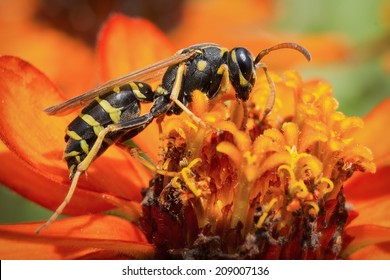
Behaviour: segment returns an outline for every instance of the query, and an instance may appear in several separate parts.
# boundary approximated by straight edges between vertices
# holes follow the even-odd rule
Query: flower
[[[340,257],[348,239],[344,237],[350,215],[344,192],[344,183],[357,171],[374,173],[376,169],[371,151],[355,141],[352,135],[354,130],[363,126],[363,121],[356,117],[347,117],[337,110],[338,103],[332,96],[330,85],[322,81],[303,82],[296,72],[287,72],[282,76],[274,75],[273,79],[277,81],[278,101],[271,114],[264,120],[262,108],[266,107],[269,90],[265,79],[259,81],[263,88],[253,92],[248,102],[248,118],[245,129],[240,129],[243,116],[234,100],[225,107],[219,99],[211,104],[202,100],[203,94],[195,95],[192,109],[211,125],[204,127],[196,124],[188,117],[179,116],[169,119],[163,127],[167,140],[163,167],[170,176],[158,175],[152,180],[143,202],[144,215],[140,220],[149,240],[156,245],[159,256],[204,259],[212,258],[255,259],[261,258],[282,259],[332,259]],[[288,94],[292,100],[293,107],[287,108]],[[175,171],[177,175],[170,179]]]
[[[337,103],[331,95],[331,87],[323,81],[303,82],[297,73],[289,71],[282,75],[271,73],[277,89],[277,101],[271,114],[263,120],[262,112],[269,94],[268,83],[260,76],[248,107],[248,118],[245,130],[240,130],[245,115],[234,99],[234,94],[226,94],[209,103],[202,94],[195,93],[191,110],[203,119],[207,126],[194,124],[185,114],[165,119],[164,169],[150,181],[150,187],[141,196],[141,189],[148,186],[151,175],[142,165],[117,147],[112,147],[94,162],[80,181],[73,198],[63,213],[76,216],[57,221],[39,235],[33,234],[39,223],[0,226],[0,255],[2,259],[109,258],[197,257],[234,258],[336,258],[354,256],[360,257],[369,256],[369,251],[357,256],[365,248],[372,248],[371,252],[389,247],[388,213],[369,206],[373,202],[383,210],[388,204],[388,190],[384,187],[387,177],[388,143],[375,143],[380,129],[386,125],[388,101],[369,115],[364,133],[354,131],[364,123],[359,118],[347,117],[336,111]],[[1,162],[6,163],[0,170],[1,182],[30,199],[50,209],[56,209],[63,199],[69,187],[68,172],[62,159],[63,149],[63,130],[74,116],[48,117],[41,110],[63,100],[61,93],[44,74],[31,65],[15,57],[3,56],[0,60],[0,109]],[[139,61],[146,65],[172,52],[170,43],[151,23],[115,15],[106,25],[99,38],[99,58],[102,79],[106,80],[117,76],[116,69],[122,69],[118,55],[124,61]],[[156,162],[158,150],[149,139],[158,139],[157,129],[150,128],[134,140]],[[375,172],[372,154],[364,145],[373,144],[372,148],[378,172],[374,174],[355,175],[350,182],[346,181],[355,171]],[[350,195],[353,209],[360,212],[358,217],[348,225],[352,212],[344,203],[343,188],[348,201]],[[143,40],[138,40],[126,33],[136,27],[144,29]],[[138,50],[126,53],[114,42],[121,42]],[[373,192],[368,198],[364,197],[368,181]],[[108,210],[121,214],[122,218],[102,213]],[[368,221],[365,212],[375,214],[375,220]],[[148,50],[137,60],[132,55]],[[363,233],[370,232],[369,238]]]

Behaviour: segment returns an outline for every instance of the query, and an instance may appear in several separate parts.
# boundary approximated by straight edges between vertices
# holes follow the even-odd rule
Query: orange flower
[[[87,175],[81,178],[75,193],[64,214],[78,216],[57,221],[39,235],[33,234],[39,223],[0,226],[0,255],[2,259],[76,259],[117,258],[189,257],[207,257],[326,258],[388,258],[389,236],[388,214],[383,209],[388,206],[389,193],[384,183],[388,180],[389,144],[385,141],[377,143],[378,131],[387,124],[389,101],[387,101],[366,118],[366,128],[359,133],[354,130],[363,124],[359,118],[349,118],[336,111],[337,103],[331,95],[331,86],[321,81],[303,82],[297,73],[287,72],[282,76],[272,73],[277,89],[277,101],[273,111],[263,123],[260,117],[270,92],[265,78],[259,79],[249,104],[249,117],[245,131],[237,129],[243,118],[236,101],[223,103],[235,95],[228,94],[209,104],[201,94],[195,94],[192,111],[210,125],[205,128],[195,124],[185,114],[167,119],[164,123],[164,135],[171,140],[165,147],[165,169],[175,173],[174,178],[158,175],[152,181],[141,206],[141,189],[148,186],[151,175],[141,164],[116,147],[112,147],[92,164]],[[49,117],[41,110],[63,100],[61,92],[38,69],[15,57],[3,56],[0,60],[0,116],[1,158],[0,181],[29,199],[53,210],[61,203],[69,187],[68,171],[62,158],[64,129],[73,117]],[[150,23],[114,15],[103,29],[99,42],[99,59],[102,79],[107,80],[151,63],[173,52],[168,40]],[[157,159],[158,130],[150,127],[133,140],[152,158]],[[348,200],[360,215],[348,225],[347,216],[352,217],[351,211],[343,206],[343,187]],[[374,174],[359,174],[346,181],[356,170],[373,172],[375,168],[370,150],[366,149],[366,145],[373,150],[378,171]],[[134,38],[133,28],[143,29],[142,39]],[[100,213],[111,210],[121,214],[122,218]],[[137,228],[139,221],[145,234]],[[123,46],[129,46],[128,52],[124,51]]]
[[[3,55],[12,55],[20,57],[34,65],[46,73],[51,80],[60,88],[65,96],[70,97],[78,92],[86,91],[95,84],[96,73],[92,69],[96,68],[94,61],[94,55],[92,49],[88,47],[80,41],[65,34],[45,24],[35,21],[34,17],[39,7],[39,1],[33,0],[3,0],[1,4],[0,15],[0,40],[2,43],[0,46],[0,53]],[[86,67],[80,67],[80,65],[90,66],[91,70]]]

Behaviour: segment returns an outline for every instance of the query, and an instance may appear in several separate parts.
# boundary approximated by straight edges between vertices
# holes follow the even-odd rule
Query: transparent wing
[[[47,114],[52,115],[60,114],[65,115],[78,108],[83,107],[92,101],[96,97],[101,95],[113,89],[114,87],[123,85],[131,81],[137,81],[149,83],[153,82],[161,78],[165,72],[164,70],[168,67],[175,64],[182,62],[188,59],[197,51],[193,50],[185,53],[180,53],[136,71],[113,80],[107,82],[83,94],[70,99],[61,103],[48,108],[44,110]]]

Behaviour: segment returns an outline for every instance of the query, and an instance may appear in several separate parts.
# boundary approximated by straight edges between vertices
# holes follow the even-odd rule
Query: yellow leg
[[[171,172],[161,169],[157,166],[141,156],[140,153],[144,153],[137,148],[131,147],[124,144],[117,144],[119,147],[129,153],[133,158],[137,159],[140,163],[153,172],[164,176],[173,177],[178,176],[178,172]]]
[[[78,171],[77,170],[73,178],[71,185],[67,194],[65,198],[58,208],[56,210],[52,216],[47,220],[45,224],[36,229],[35,233],[38,234],[43,230],[46,228],[55,221],[69,202],[72,197],[74,192],[76,188],[79,177],[82,173]]]
[[[182,63],[178,68],[175,81],[170,97],[170,99],[186,113],[192,118],[192,120],[198,124],[200,124],[206,128],[206,124],[198,117],[191,111],[179,100],[178,101],[178,96],[180,92],[182,83],[182,81],[186,67],[184,63]]]
[[[101,145],[107,134],[113,131],[120,129],[120,126],[114,124],[108,126],[100,132],[94,144],[84,160],[77,165],[76,171],[73,177],[71,185],[67,194],[63,201],[46,223],[39,227],[35,232],[38,234],[44,229],[54,222],[62,212],[71,199],[76,188],[80,175],[87,170],[100,150]]]
[[[226,64],[222,64],[218,70],[218,74],[222,75],[222,77],[219,89],[219,93],[225,93],[229,91],[230,89],[229,69],[227,65]],[[240,128],[240,130],[245,130],[247,122],[248,116],[248,110],[245,102],[242,102],[243,112],[243,119]]]
[[[222,76],[222,80],[221,78],[220,86],[218,90],[219,93],[225,93],[229,91],[230,90],[230,86],[229,71],[228,67],[226,64],[222,64],[219,68],[217,74],[223,75]]]

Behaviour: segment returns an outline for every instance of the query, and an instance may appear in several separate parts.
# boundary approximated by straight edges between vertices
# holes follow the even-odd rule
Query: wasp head
[[[236,92],[236,98],[243,101],[247,101],[254,85],[256,80],[256,71],[253,58],[249,51],[247,49],[239,47],[240,48],[235,48],[230,51],[228,57],[229,79]]]

